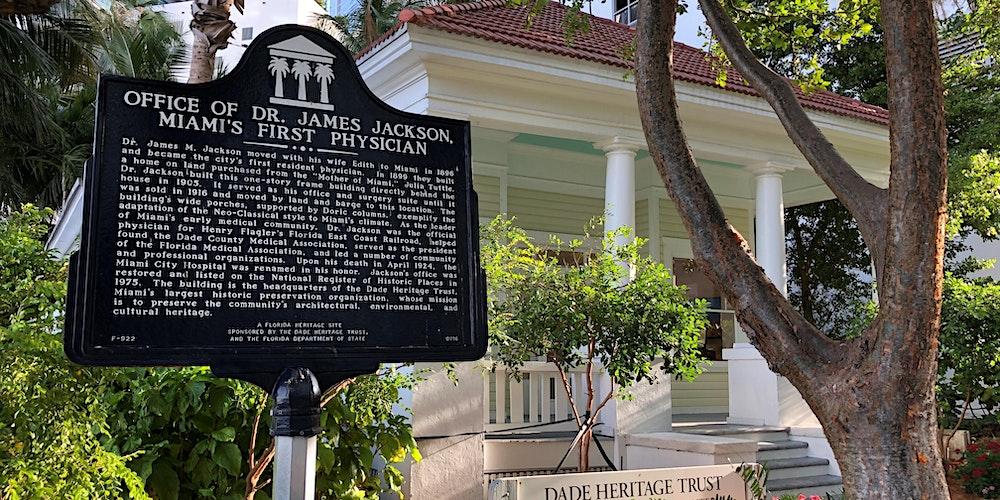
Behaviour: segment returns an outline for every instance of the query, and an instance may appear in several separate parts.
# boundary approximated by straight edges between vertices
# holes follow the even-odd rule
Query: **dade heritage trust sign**
[[[646,469],[507,478],[495,480],[489,485],[489,500],[747,500],[752,498],[737,465],[702,466]]]
[[[66,352],[76,363],[112,365],[212,365],[231,371],[264,364],[322,369],[329,364],[370,366],[379,362],[477,359],[485,352],[485,285],[478,261],[477,197],[472,188],[469,122],[404,113],[380,101],[364,84],[350,53],[328,35],[311,28],[283,25],[260,34],[231,73],[213,82],[193,85],[104,76],[100,79],[94,156],[86,171],[84,223],[81,248],[73,261],[66,333]]]

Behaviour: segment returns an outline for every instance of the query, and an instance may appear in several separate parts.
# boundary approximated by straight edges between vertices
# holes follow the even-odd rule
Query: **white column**
[[[670,429],[670,377],[661,377],[660,383],[654,386],[639,383],[633,392],[634,400],[625,402],[612,401],[604,408],[599,419],[603,425],[598,428],[599,433],[615,435],[614,449],[607,449],[617,466],[621,467],[624,448],[622,433],[665,431]],[[634,230],[629,236],[616,237],[616,244],[623,245],[631,241],[635,236],[636,170],[635,160],[637,151],[645,146],[643,141],[623,137],[616,137],[594,145],[606,152],[605,219],[605,231],[613,231],[626,226]],[[600,395],[606,394],[611,388],[610,378],[602,373],[597,382]],[[592,460],[592,464],[600,463]]]
[[[787,294],[784,210],[782,191],[782,169],[768,163],[751,169],[755,176],[756,184],[756,201],[755,205],[756,223],[756,258],[768,277],[783,294]]]
[[[594,145],[605,151],[606,161],[605,206],[605,233],[624,227],[632,228],[633,233],[628,236],[616,236],[616,245],[625,245],[634,237],[635,217],[635,156],[642,143],[638,140],[616,136],[606,141]],[[617,401],[612,401],[602,410],[599,420],[604,424],[599,430],[603,433],[611,433],[618,434]],[[603,397],[611,388],[610,378],[603,372],[597,380],[599,392]]]
[[[736,424],[759,425],[779,425],[781,418],[778,377],[768,367],[766,362],[757,350],[747,340],[743,332],[738,332],[733,348],[723,350],[723,358],[728,361],[729,409],[728,422]],[[747,168],[755,177],[754,241],[755,257],[767,275],[779,290],[786,294],[786,284],[784,228],[784,209],[782,191],[782,173],[791,169],[771,162],[767,162]]]
[[[626,226],[635,229],[635,156],[643,143],[634,139],[615,137],[607,141],[594,145],[606,152],[605,219],[605,231],[613,231]],[[620,237],[615,240],[619,244],[626,244],[631,238]]]

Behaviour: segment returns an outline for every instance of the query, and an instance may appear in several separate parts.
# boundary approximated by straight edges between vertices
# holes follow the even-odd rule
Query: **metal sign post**
[[[321,398],[319,383],[311,371],[305,368],[291,368],[285,370],[278,379],[272,392],[274,406],[271,412],[272,416],[271,432],[275,439],[275,449],[272,498],[276,500],[305,500],[315,498],[315,489],[317,437],[322,430],[320,426]]]

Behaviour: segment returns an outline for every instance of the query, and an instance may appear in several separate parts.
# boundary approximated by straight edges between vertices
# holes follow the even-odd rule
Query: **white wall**
[[[972,250],[967,255],[972,255],[980,259],[991,259],[1000,261],[1000,244],[1000,240],[986,241],[975,235],[971,235],[966,239],[965,243],[970,246]],[[974,277],[991,277],[1000,281],[1000,262],[999,262],[991,269],[986,269],[973,274]]]
[[[483,464],[484,398],[482,369],[474,361],[456,364],[457,384],[453,383],[441,368],[442,364],[428,363],[418,364],[416,368],[436,370],[416,386],[412,394],[413,432],[423,458],[422,462],[410,464],[410,474],[404,486],[407,497],[416,500],[474,500],[483,498]]]

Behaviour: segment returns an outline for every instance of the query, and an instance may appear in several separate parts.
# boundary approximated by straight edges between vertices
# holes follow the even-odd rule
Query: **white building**
[[[338,16],[347,15],[359,6],[358,0],[327,0],[327,12],[333,16]]]
[[[483,220],[508,212],[533,234],[578,235],[586,220],[610,207],[612,218],[635,227],[638,235],[649,240],[649,253],[673,268],[676,278],[713,304],[716,325],[706,336],[706,348],[717,362],[696,382],[640,386],[633,400],[606,411],[599,432],[619,469],[764,460],[771,470],[769,487],[790,493],[840,491],[839,469],[813,415],[787,380],[775,375],[741,332],[721,295],[690,262],[692,255],[687,235],[645,148],[633,83],[624,77],[630,65],[621,55],[634,33],[627,25],[592,17],[590,31],[565,44],[561,24],[565,7],[551,2],[527,29],[524,10],[508,8],[504,0],[488,0],[469,4],[444,5],[402,12],[400,26],[358,57],[361,72],[376,94],[402,110],[470,120],[473,126],[473,167]],[[476,362],[460,366],[462,381],[456,388],[441,375],[417,387],[409,401],[424,461],[411,467],[409,487],[412,499],[481,498],[483,478],[544,473],[553,469],[575,433],[571,423],[516,431],[509,429],[565,419],[569,404],[555,386],[556,368],[542,361],[528,365],[529,379],[518,384],[501,373],[485,375]],[[734,73],[722,89],[703,51],[677,43],[674,58],[681,114],[695,155],[733,225],[754,245],[755,255],[775,284],[785,284],[783,208],[834,197],[792,144],[770,107]],[[826,92],[799,97],[821,129],[867,180],[883,187],[888,183],[889,148],[886,110]],[[593,14],[611,18],[628,5],[592,3]],[[595,449],[591,465],[605,462]]]
[[[815,493],[840,490],[839,470],[819,425],[794,388],[773,372],[740,330],[720,293],[691,263],[692,253],[686,232],[646,150],[633,83],[626,76],[631,64],[621,55],[635,33],[626,25],[593,16],[590,29],[566,45],[561,26],[565,7],[551,2],[527,29],[524,9],[506,7],[506,0],[487,0],[403,11],[398,26],[357,58],[363,78],[378,96],[402,110],[471,121],[474,182],[483,223],[500,213],[510,213],[532,234],[577,237],[588,220],[610,208],[612,220],[634,227],[637,235],[649,240],[648,253],[672,268],[676,279],[712,304],[714,325],[706,335],[705,349],[716,362],[696,382],[641,385],[630,402],[609,405],[597,430],[616,468],[763,461],[769,465],[772,493]],[[457,387],[441,373],[418,386],[404,403],[413,409],[413,428],[425,460],[408,468],[408,498],[430,500],[482,498],[485,481],[495,477],[544,473],[555,467],[576,430],[565,422],[569,404],[555,384],[555,367],[540,361],[528,364],[524,382],[509,381],[505,373],[486,374],[476,362],[459,364]],[[792,144],[771,108],[734,73],[722,89],[704,52],[677,43],[674,58],[680,113],[694,154],[733,226],[751,243],[758,261],[779,288],[785,284],[784,207],[831,199],[833,195]],[[814,121],[862,176],[878,186],[887,186],[889,162],[887,111],[825,91],[799,97]],[[245,16],[233,15],[248,40],[265,27],[286,22],[305,24],[318,6],[311,0],[301,0],[286,9],[249,0]],[[70,208],[53,236],[59,248],[70,246],[80,230],[64,227],[79,223],[79,214]],[[629,4],[592,4],[594,14],[611,19]],[[188,2],[163,6],[186,24],[190,19]],[[234,65],[242,51],[233,46],[219,55]],[[595,446],[590,464],[600,467],[603,461]]]
[[[283,24],[295,24],[315,26],[317,17],[326,13],[323,7],[315,0],[246,0],[243,14],[232,6],[230,18],[236,26],[228,47],[217,52],[217,66],[228,70],[233,68],[241,58],[246,48],[255,36],[269,28]],[[190,23],[192,19],[192,2],[188,0],[167,0],[162,3],[151,6],[151,9],[162,12],[182,36],[189,48],[193,42],[193,35],[190,29]],[[183,68],[176,77],[181,81],[187,81],[187,68]]]

